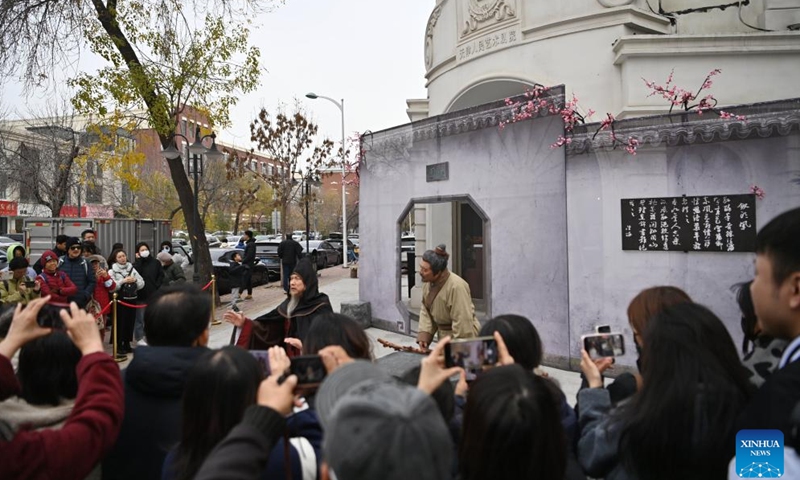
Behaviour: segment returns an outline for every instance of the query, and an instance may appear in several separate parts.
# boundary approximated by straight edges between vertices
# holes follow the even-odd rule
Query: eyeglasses
[[[77,246],[72,246],[68,249],[73,250],[81,250],[81,248],[83,247],[75,245]]]

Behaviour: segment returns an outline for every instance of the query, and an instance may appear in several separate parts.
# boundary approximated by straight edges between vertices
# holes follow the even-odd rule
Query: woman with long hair
[[[201,357],[189,373],[183,394],[182,415],[183,423],[181,441],[166,457],[162,473],[162,480],[189,480],[194,478],[203,462],[216,445],[241,421],[247,408],[255,403],[263,374],[258,361],[245,350],[231,345],[218,350],[211,351]],[[307,469],[310,462],[316,467],[319,449],[321,445],[321,428],[315,414],[307,410],[287,417],[286,435],[272,450],[263,478],[282,478],[303,479],[303,468]]]
[[[565,473],[567,452],[567,441],[559,419],[557,400],[558,390],[552,382],[538,376],[519,364],[493,368],[481,374],[472,384],[464,413],[463,431],[459,448],[459,467],[461,480],[505,479],[512,480],[527,478],[536,479],[562,479]]]
[[[138,296],[137,292],[144,288],[145,283],[143,278],[129,261],[124,250],[118,249],[112,252],[108,259],[108,263],[111,267],[111,276],[116,286],[114,291],[118,293],[117,316],[117,353],[127,354],[132,352],[130,343],[133,339],[136,314],[134,307],[123,305],[123,303],[134,304]],[[113,332],[111,338],[113,343]]]
[[[591,387],[579,392],[579,422],[582,428],[578,446],[578,459],[588,475],[608,479],[690,479],[725,478],[728,462],[734,455],[735,419],[747,402],[753,389],[740,362],[732,339],[722,322],[709,309],[694,303],[682,303],[667,308],[648,323],[642,335],[641,388],[631,399],[613,410],[608,392],[603,389],[600,373],[591,358],[583,350],[581,367]]]
[[[737,291],[736,298],[741,314],[741,327],[743,334],[742,354],[743,353],[742,363],[750,374],[750,380],[756,387],[760,387],[777,368],[788,342],[785,340],[773,337],[764,333],[756,315],[750,289],[753,280],[739,284],[734,287]]]

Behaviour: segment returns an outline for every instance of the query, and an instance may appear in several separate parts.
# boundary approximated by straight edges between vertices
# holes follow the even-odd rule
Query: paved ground
[[[334,310],[338,312],[342,302],[354,301],[358,300],[358,279],[350,279],[350,270],[337,266],[319,271],[320,290],[329,296]],[[256,317],[277,307],[284,300],[285,294],[277,281],[267,285],[254,288],[253,299],[239,303],[241,310],[250,318]],[[414,345],[414,338],[407,336],[370,327],[366,332],[371,339],[374,357],[378,360],[396,352],[380,345],[376,339],[381,338],[400,345]],[[573,372],[544,367],[545,371],[560,384],[565,393],[570,404],[574,405],[577,391],[580,385],[579,375]],[[220,325],[211,327],[209,347],[219,348],[228,344],[231,336],[232,325],[224,322]],[[221,319],[230,302],[230,295],[221,296],[222,307],[216,309],[215,318]],[[413,356],[406,359],[411,363],[415,361]],[[127,367],[127,361],[120,364],[121,368]],[[109,353],[111,347],[107,345]]]

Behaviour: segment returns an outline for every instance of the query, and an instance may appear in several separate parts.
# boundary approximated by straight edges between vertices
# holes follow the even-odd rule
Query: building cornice
[[[720,108],[746,118],[742,120],[723,120],[711,111],[701,115],[694,113],[677,113],[619,120],[614,123],[616,137],[623,142],[632,137],[638,140],[640,148],[671,146],[705,143],[760,137],[764,138],[789,135],[800,131],[800,98],[769,102]],[[567,150],[569,155],[578,155],[593,151],[611,150],[615,148],[610,131],[604,131],[594,136],[601,123],[593,123],[577,127]]]
[[[779,53],[800,53],[800,32],[783,31],[785,32],[770,32],[706,35],[644,35],[624,36],[619,38],[612,48],[615,55],[614,65],[620,65],[630,58],[641,57],[676,57],[704,55],[760,55],[766,53],[774,54]]]

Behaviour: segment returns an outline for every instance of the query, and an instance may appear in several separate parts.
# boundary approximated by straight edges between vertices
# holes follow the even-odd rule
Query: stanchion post
[[[216,278],[213,273],[211,276],[211,289],[212,311],[212,326],[220,325],[222,322],[216,319],[215,313],[216,309],[216,299],[217,295],[216,290]]]
[[[118,314],[117,310],[118,302],[118,294],[115,292],[112,299],[113,305],[112,310],[113,312],[112,317],[113,323],[113,352],[112,356],[117,363],[123,362],[127,360],[127,355],[119,355],[118,350]]]

